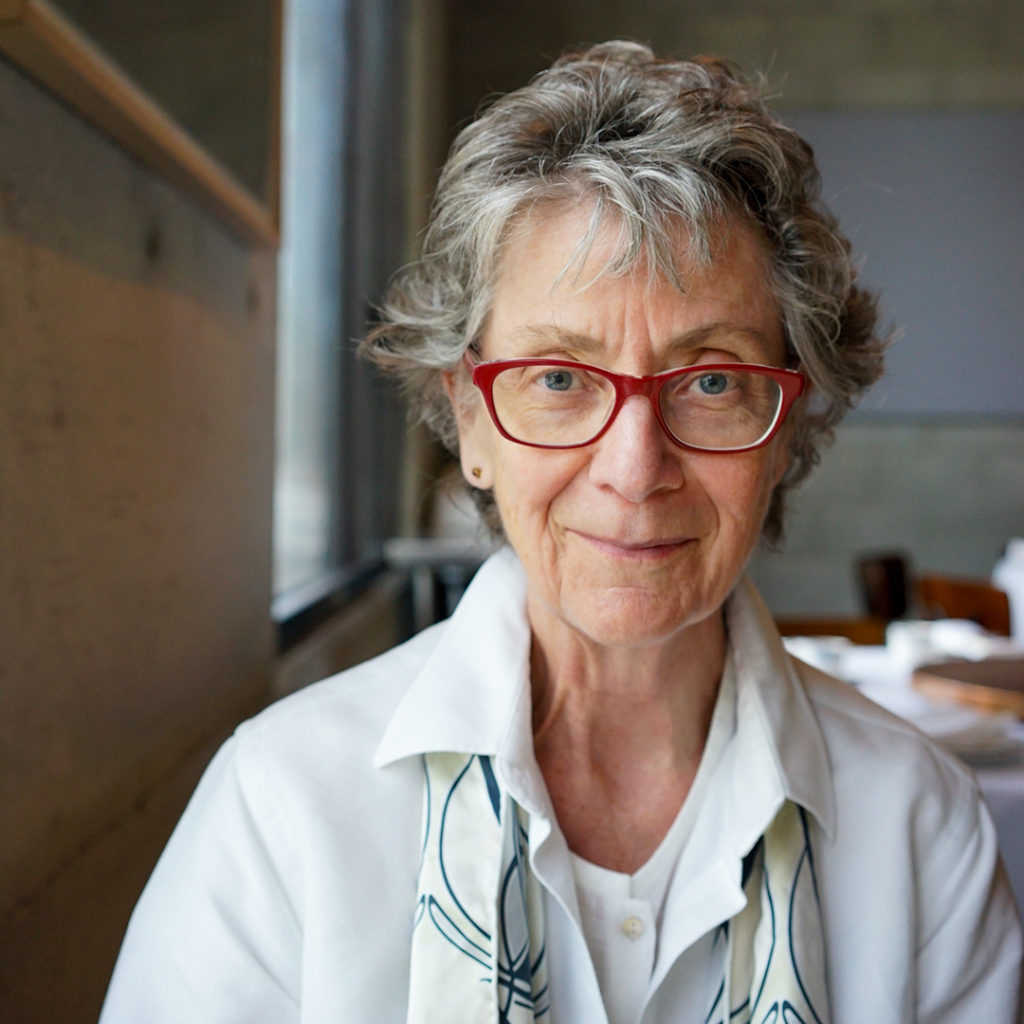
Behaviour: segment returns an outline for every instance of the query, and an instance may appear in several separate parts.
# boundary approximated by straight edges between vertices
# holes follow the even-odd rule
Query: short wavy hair
[[[877,332],[877,299],[858,285],[848,242],[820,198],[820,178],[809,144],[771,114],[763,101],[764,79],[750,81],[728,62],[700,57],[685,62],[659,60],[646,45],[617,40],[562,57],[525,87],[497,98],[457,136],[438,184],[420,260],[397,274],[379,309],[380,318],[361,343],[362,354],[400,379],[413,411],[457,455],[457,423],[442,384],[442,371],[455,369],[486,324],[503,244],[516,224],[537,204],[584,201],[592,203],[589,231],[569,264],[583,261],[604,223],[617,222],[618,251],[604,271],[622,275],[646,258],[651,269],[682,285],[680,257],[704,266],[713,261],[715,231],[736,216],[751,224],[761,240],[786,339],[788,366],[800,366],[813,382],[812,400],[795,408],[791,465],[773,494],[762,532],[770,546],[782,539],[786,493],[810,473],[839,420],[881,373],[886,339]],[[502,532],[492,493],[471,489],[492,531]],[[679,253],[680,226],[685,229],[687,252]]]

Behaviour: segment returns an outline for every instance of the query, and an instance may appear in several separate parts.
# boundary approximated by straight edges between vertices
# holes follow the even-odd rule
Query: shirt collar
[[[509,739],[519,746],[523,713],[517,706],[528,694],[531,636],[526,614],[526,579],[521,565],[511,548],[504,547],[489,558],[476,574],[450,619],[443,625],[441,638],[397,707],[383,735],[374,760],[376,768],[408,756],[439,751],[497,755]],[[529,701],[525,720],[529,723]]]
[[[521,563],[507,546],[490,557],[479,570],[443,631],[443,635],[393,714],[376,753],[375,766],[381,767],[404,757],[436,751],[487,754],[501,757],[513,765],[533,763],[529,686],[531,634],[525,612],[527,583]],[[821,728],[766,606],[751,583],[743,577],[729,598],[726,613],[740,696],[757,726],[785,797],[810,811],[829,837],[834,833],[836,811],[831,769]],[[538,804],[547,804],[546,793],[530,793]],[[522,773],[524,785],[533,772]]]
[[[745,703],[739,712],[739,721],[754,719],[760,726],[768,756],[774,764],[784,796],[812,813],[828,837],[834,834],[836,815],[833,778],[825,740],[813,708],[782,641],[771,615],[752,583],[744,576],[735,587],[726,607],[729,635],[739,683],[739,699]]]

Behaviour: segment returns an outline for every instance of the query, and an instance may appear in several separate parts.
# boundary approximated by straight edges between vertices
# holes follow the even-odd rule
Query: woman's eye
[[[572,381],[572,374],[566,370],[551,370],[544,374],[543,379],[544,386],[553,391],[566,391],[571,387]]]
[[[701,375],[698,379],[698,385],[703,394],[716,395],[723,393],[727,388],[728,384],[728,380],[725,374],[719,373],[708,373]]]

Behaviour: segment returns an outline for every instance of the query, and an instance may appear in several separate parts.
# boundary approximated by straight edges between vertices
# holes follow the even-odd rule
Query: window
[[[396,531],[404,418],[399,402],[369,367],[356,361],[354,348],[387,281],[400,262],[405,240],[401,114],[403,94],[400,4],[390,0],[286,0],[283,57],[282,247],[279,259],[277,444],[275,494],[273,615],[282,624],[380,567],[382,541]]]

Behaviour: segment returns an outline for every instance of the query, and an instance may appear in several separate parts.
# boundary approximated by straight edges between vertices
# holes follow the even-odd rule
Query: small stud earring
[[[474,478],[479,479],[482,475],[482,469],[479,467],[473,467],[471,471]]]

